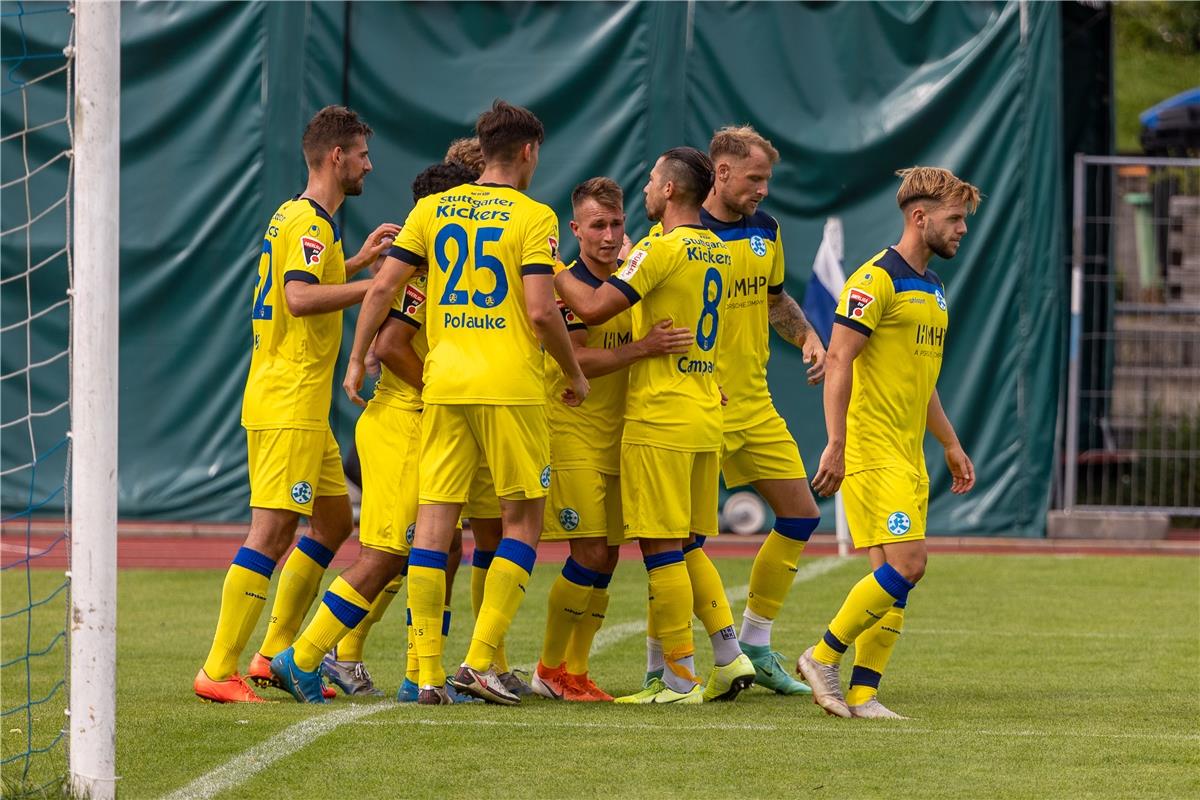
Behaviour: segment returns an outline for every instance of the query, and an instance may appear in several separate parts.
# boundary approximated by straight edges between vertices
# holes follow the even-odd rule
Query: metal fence
[[[1200,159],[1075,156],[1070,337],[1063,480],[1063,508],[1200,515]]]

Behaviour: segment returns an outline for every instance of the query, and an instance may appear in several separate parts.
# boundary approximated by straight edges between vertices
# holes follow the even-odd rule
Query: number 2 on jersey
[[[460,225],[452,223],[445,226],[438,232],[434,245],[434,253],[439,269],[444,273],[448,273],[446,285],[440,299],[440,305],[468,305],[468,291],[458,288],[463,276],[467,254],[470,248],[468,232]],[[473,265],[476,270],[488,270],[495,275],[495,288],[490,292],[484,293],[477,289],[470,295],[469,302],[479,307],[492,308],[502,303],[507,295],[508,283],[503,263],[497,257],[486,252],[485,247],[488,243],[498,242],[505,229],[498,227],[482,227],[477,230],[475,239]],[[454,259],[450,261],[449,242],[456,244]]]
[[[271,320],[273,315],[273,306],[266,304],[266,299],[271,288],[273,280],[272,271],[272,264],[273,256],[271,243],[269,239],[263,239],[262,254],[266,256],[266,265],[265,278],[261,274],[257,283],[262,287],[258,289],[252,311],[252,320]]]
[[[715,268],[709,268],[704,277],[702,292],[702,313],[699,319],[696,330],[696,343],[702,351],[709,351],[715,345],[719,323],[718,305],[722,296],[723,286],[721,273]],[[705,331],[706,327],[710,328],[706,335]],[[705,323],[710,319],[711,323]]]

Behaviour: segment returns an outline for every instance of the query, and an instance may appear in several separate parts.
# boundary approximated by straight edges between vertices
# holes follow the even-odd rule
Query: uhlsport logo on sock
[[[549,488],[551,481],[551,468],[548,464],[542,471],[540,477],[540,483],[543,488]]]
[[[564,530],[568,531],[572,531],[576,529],[580,522],[579,514],[573,509],[568,507],[561,510],[558,517],[560,523]]]
[[[895,536],[901,536],[907,533],[911,527],[911,521],[908,515],[903,512],[898,511],[891,514],[887,521],[887,527],[889,532]]]
[[[290,491],[290,495],[294,502],[302,505],[306,505],[312,500],[313,492],[311,484],[306,481],[300,481],[292,485]]]

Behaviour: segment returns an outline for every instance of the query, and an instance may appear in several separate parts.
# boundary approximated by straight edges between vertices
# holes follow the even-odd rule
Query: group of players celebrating
[[[413,182],[415,206],[403,225],[381,224],[349,259],[333,216],[347,197],[360,194],[368,171],[370,127],[343,106],[322,109],[302,136],[309,177],[305,192],[279,206],[264,236],[252,306],[253,352],[241,417],[248,434],[251,527],[226,576],[214,644],[193,685],[199,698],[217,702],[261,702],[238,663],[264,606],[271,576],[295,536],[300,515],[311,521],[282,568],[266,636],[246,674],[259,687],[276,686],[302,702],[327,703],[335,684],[348,694],[380,694],[363,664],[364,639],[407,580],[408,664],[398,699],[427,705],[476,700],[513,706],[528,692],[559,700],[662,704],[730,700],[754,683],[784,695],[809,694],[828,713],[843,717],[897,717],[877,700],[878,685],[903,625],[907,596],[924,573],[928,481],[921,444],[927,426],[944,446],[955,494],[971,490],[975,475],[935,392],[948,323],[944,286],[928,265],[933,256],[954,257],[980,192],[944,169],[919,167],[900,171],[904,234],[854,272],[842,293],[828,352],[784,287],[785,261],[778,221],[760,209],[779,152],[749,125],[719,129],[705,152],[675,147],[658,157],[642,192],[652,231],[634,246],[626,240],[623,190],[611,178],[595,177],[575,187],[571,200],[579,258],[563,265],[555,212],[528,196],[545,130],[533,112],[498,100],[478,118],[475,139],[459,141]],[[853,541],[869,552],[872,570],[856,584],[820,639],[800,656],[792,678],[770,636],[819,514],[797,446],[769,393],[766,377],[770,330],[803,352],[809,384],[823,382],[828,442],[812,487],[825,497],[842,488]],[[638,542],[648,575],[647,670],[642,690],[614,700],[589,677],[589,652],[604,619],[621,543]],[[716,533],[719,475],[731,486],[753,485],[777,516],[755,559],[740,631],[704,542]],[[361,305],[343,389],[364,410],[355,429],[363,486],[358,559],[329,586],[308,627],[300,631],[329,562],[354,527],[342,464],[328,421],[343,308]],[[571,554],[550,589],[544,642],[529,685],[510,669],[503,639],[524,597],[540,541],[568,541]],[[448,676],[442,656],[465,518],[472,533],[471,592],[476,621],[466,659]],[[699,618],[712,644],[713,667],[703,681],[695,668],[692,616]],[[842,691],[839,661],[852,642],[856,649],[848,693]],[[381,371],[369,404],[358,395],[372,363]],[[346,281],[367,266],[376,272],[370,281]]]

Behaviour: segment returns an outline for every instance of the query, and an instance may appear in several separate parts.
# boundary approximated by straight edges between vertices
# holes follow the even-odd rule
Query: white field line
[[[161,800],[205,800],[235,788],[275,763],[341,726],[381,712],[400,710],[395,703],[381,702],[354,706],[330,712],[296,723],[177,790],[165,796]],[[645,630],[645,620],[607,626],[597,634],[592,650],[593,655]],[[831,557],[810,562],[798,570],[795,582],[812,580],[850,562]],[[738,602],[747,596],[749,586],[739,586],[727,591],[730,602]],[[456,721],[429,720],[428,724],[449,724]],[[543,723],[522,723],[534,727],[540,727]],[[739,729],[760,729],[754,726],[743,726]],[[485,721],[477,724],[502,724]]]
[[[1195,632],[1191,634],[1181,633],[1158,633],[1075,631],[1012,631],[957,629],[926,629],[905,627],[904,635],[932,636],[1020,637],[1047,638],[1061,639],[1066,638],[1079,638],[1104,640],[1111,639],[1128,639],[1170,641],[1184,640],[1194,642],[1200,637]]]

